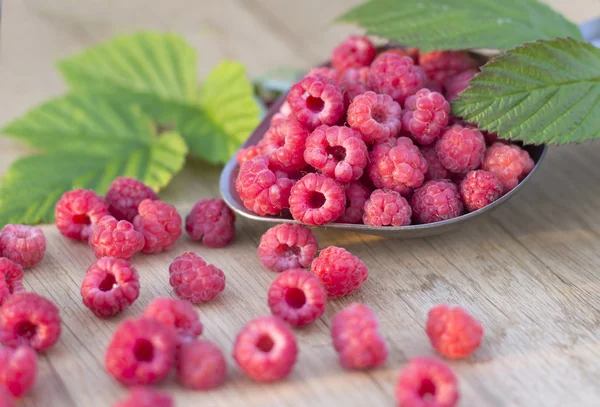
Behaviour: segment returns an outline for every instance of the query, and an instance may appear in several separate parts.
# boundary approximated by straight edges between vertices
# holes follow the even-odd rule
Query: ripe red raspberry
[[[396,387],[396,398],[398,407],[453,407],[457,405],[459,398],[458,386],[457,379],[450,367],[441,361],[435,358],[414,358],[405,366],[401,370]]]
[[[264,156],[258,156],[253,159],[242,164],[236,180],[236,189],[246,208],[261,216],[266,215],[276,215],[289,206],[288,202],[292,186],[294,185],[294,181],[290,179],[288,175],[276,172],[269,167],[269,159]]]
[[[1,386],[0,387],[0,407],[15,407],[15,401],[13,397],[10,393],[5,387]]]
[[[125,177],[117,177],[110,186],[106,194],[106,200],[108,204],[110,214],[118,220],[124,220],[132,222],[138,213],[138,207],[141,202],[146,199],[155,200],[160,200],[155,191],[140,181],[136,179]]]
[[[375,57],[377,52],[375,47],[368,37],[364,36],[350,35],[344,41],[334,48],[331,58],[332,65],[338,72],[343,72],[351,68],[356,68],[367,67],[371,64]]]
[[[145,242],[144,236],[140,232],[136,231],[131,223],[125,220],[117,221],[114,217],[107,215],[100,220],[94,229],[89,239],[89,244],[97,258],[100,258],[108,256],[128,260],[136,253],[143,249]]]
[[[374,226],[406,226],[411,224],[412,210],[405,198],[395,191],[378,189],[373,192],[368,200],[365,204],[365,211],[363,219],[364,224]]]
[[[442,355],[451,359],[455,359],[466,358],[478,348],[481,342],[483,335],[483,329],[480,323],[466,311],[459,307],[452,307],[442,304],[436,306],[429,311],[426,327],[426,331],[432,346]]]
[[[272,126],[277,125],[281,123],[289,117],[291,116],[293,117],[292,113],[291,108],[288,102],[286,100],[281,106],[279,111],[272,116],[270,123]],[[248,159],[255,157],[253,156]],[[256,154],[259,155],[261,154]],[[243,160],[246,161],[248,160]]]
[[[279,125],[272,125],[265,134],[259,145],[262,155],[269,157],[271,168],[278,169],[288,172],[292,172],[300,170],[307,166],[304,157],[305,143],[309,133],[294,117],[283,120]]]
[[[226,381],[227,365],[223,353],[218,347],[208,340],[200,340],[182,344],[177,361],[177,368],[178,378],[184,387],[196,390],[210,390],[221,386]]]
[[[460,182],[460,193],[467,210],[474,211],[482,208],[490,204],[500,198],[503,193],[503,186],[496,176],[490,172],[482,170],[478,170],[467,173],[465,178]]]
[[[0,308],[0,341],[4,346],[15,347],[22,345],[28,346],[38,351],[43,351],[53,346],[58,340],[61,333],[61,321],[58,308],[50,301],[34,293],[16,293],[9,297]]]
[[[356,96],[353,100],[348,109],[348,115],[347,119],[350,126],[361,134],[364,141],[369,144],[384,141],[397,135],[401,129],[401,114],[402,110],[399,104],[392,99],[389,95],[376,93],[369,91],[361,95]]]
[[[346,208],[344,213],[340,217],[336,219],[336,223],[343,223],[358,224],[362,222],[364,211],[364,206],[370,195],[370,189],[364,185],[359,181],[355,181],[345,185],[346,203]]]
[[[504,187],[504,194],[516,187],[523,178],[532,171],[535,164],[528,152],[518,146],[506,144],[500,142],[496,142],[489,147],[485,154],[482,165],[483,169],[492,173],[497,177]]]
[[[413,61],[416,66],[418,63],[419,56],[420,52],[420,48],[394,48],[387,51],[385,52],[394,53],[400,56],[405,57],[405,56],[410,57]]]
[[[126,386],[139,385],[151,385],[167,377],[174,364],[177,341],[175,330],[155,320],[146,318],[134,319],[129,318],[121,322],[115,331],[106,351],[105,366],[109,374]]]
[[[343,96],[340,88],[334,80],[320,75],[308,75],[292,87],[287,97],[288,102],[296,119],[303,125],[312,130],[322,124],[329,125],[335,125],[344,113],[344,109]]]
[[[266,316],[253,319],[244,326],[237,336],[234,345],[233,357],[240,368],[246,375],[259,382],[273,382],[281,380],[290,374],[296,361],[298,350],[296,340],[293,333],[280,318],[270,316]]]
[[[426,53],[420,54],[419,59],[419,64],[425,71],[428,78],[442,84],[450,77],[454,76],[464,71],[477,68],[478,64],[475,60],[470,57],[468,53],[459,51],[434,51]]]
[[[22,282],[24,273],[22,266],[4,257],[0,257],[0,307],[4,302],[4,301],[13,294],[19,293],[25,291]]]
[[[412,134],[412,138],[420,145],[428,145],[433,143],[448,124],[450,112],[450,105],[440,93],[430,91],[429,89],[421,89],[414,95],[407,97],[405,104],[405,110],[402,117],[403,128]]]
[[[8,224],[2,230],[0,234],[0,255],[11,260],[16,263],[20,264],[24,268],[32,267],[41,262],[44,257],[46,249],[46,239],[44,234],[41,229],[32,226]]]
[[[84,305],[90,309],[97,316],[103,318],[108,318],[117,315],[126,309],[135,302],[139,295],[140,289],[140,285],[138,273],[132,264],[126,260],[107,257],[102,257],[89,267],[83,280],[80,291]]]
[[[484,155],[486,147],[485,140],[480,131],[474,128],[459,126],[461,125],[454,125],[443,132],[441,137],[435,146],[439,161],[445,168],[454,173],[462,173],[476,169],[481,165]]]
[[[138,209],[139,213],[135,218],[133,222],[135,229],[143,234],[145,242],[142,252],[147,253],[159,253],[174,246],[177,240],[182,235],[182,221],[181,217],[174,206],[165,203],[161,201],[154,201],[146,199],[140,203]]]
[[[306,74],[309,75],[318,75],[326,77],[330,79],[337,80],[339,74],[337,70],[326,66],[318,66],[310,69],[310,71]]]
[[[470,79],[472,79],[479,71],[476,69],[469,69],[451,77],[447,78],[444,84],[445,90],[445,96],[448,101],[452,101],[457,98],[459,94],[463,91],[468,88]]]
[[[400,137],[396,139],[390,139],[386,141],[375,145],[370,155],[370,166],[368,172],[373,182],[377,188],[391,189],[403,195],[408,195],[414,188],[418,187],[423,183],[427,169],[427,162],[423,157],[418,147],[413,144],[412,140],[406,137]]]
[[[261,151],[260,147],[258,145],[254,145],[246,148],[243,148],[238,151],[236,155],[237,162],[241,165],[241,164],[254,158],[259,155],[260,155]]]
[[[169,267],[170,278],[169,282],[177,296],[195,304],[208,301],[214,298],[225,289],[226,282],[226,278],[223,271],[211,264],[207,264],[201,257],[191,252],[187,252],[175,258]]]
[[[323,283],[330,298],[335,298],[345,296],[357,291],[360,287],[368,278],[368,268],[361,260],[344,249],[335,246],[331,246],[322,250],[317,258],[313,260],[311,267],[311,272],[318,276]]]
[[[0,387],[5,386],[14,397],[20,397],[27,393],[33,386],[35,382],[37,371],[37,355],[35,351],[26,346],[21,346],[15,349],[5,348],[0,348]]]
[[[427,163],[427,172],[425,175],[425,180],[442,180],[447,179],[451,176],[448,171],[440,162],[438,158],[434,147],[421,148],[421,152]]]
[[[147,307],[141,317],[153,319],[165,325],[173,328],[177,331],[179,342],[188,342],[194,340],[203,333],[203,327],[196,309],[188,301],[180,300],[164,297],[157,297]]]
[[[306,175],[296,183],[292,189],[289,201],[290,205],[290,211],[294,219],[309,225],[323,225],[332,222],[342,215],[345,209],[346,199],[344,190],[339,183],[325,175],[311,173]]]
[[[149,387],[144,387],[138,386],[133,388],[127,397],[117,402],[113,407],[174,407],[173,401],[170,395],[156,391]]]
[[[55,209],[56,226],[63,235],[69,238],[83,241],[87,241],[95,224],[103,217],[108,214],[108,207],[105,201],[93,191],[89,190],[78,189],[65,193],[57,203]]]
[[[227,246],[233,239],[235,235],[235,216],[233,212],[225,203],[222,199],[205,199],[197,202],[186,218],[186,230],[193,240],[201,240],[204,245],[208,247],[217,248]]]
[[[420,67],[415,65],[411,57],[401,56],[394,52],[389,51],[383,53],[377,57],[370,67],[369,76],[369,83],[371,88],[377,93],[390,95],[394,100],[402,105],[407,97],[415,93],[424,86],[426,78],[424,70]]]
[[[351,68],[339,75],[338,80],[344,99],[344,106],[348,107],[355,97],[371,90],[368,84],[368,77],[369,67],[362,67],[364,68],[357,69]]]
[[[355,370],[374,368],[384,363],[388,355],[388,351],[386,343],[384,339],[379,332],[379,325],[373,312],[369,307],[363,304],[354,303],[350,305],[337,313],[333,318],[331,328],[331,333],[334,347],[338,354],[340,363],[344,369]]]
[[[258,256],[262,263],[268,268],[277,272],[281,272],[293,268],[298,268],[309,267],[317,252],[318,247],[316,238],[309,228],[301,225],[293,224],[280,224],[270,229],[261,237],[261,241],[258,247]]]
[[[431,223],[446,220],[460,216],[464,208],[458,192],[457,186],[453,183],[449,181],[427,181],[422,187],[416,190],[411,199],[411,205],[414,217],[422,223]]]

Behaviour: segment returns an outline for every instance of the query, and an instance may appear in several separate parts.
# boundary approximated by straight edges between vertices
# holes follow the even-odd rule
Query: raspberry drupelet
[[[237,161],[240,165],[247,161],[248,161],[261,154],[261,148],[257,145],[253,145],[246,148],[241,149],[237,152],[236,157]]]
[[[57,203],[55,209],[56,225],[61,234],[69,238],[83,241],[87,241],[96,223],[103,217],[109,214],[107,205],[103,198],[98,195],[93,191],[89,190],[78,189],[65,193]]]
[[[126,309],[136,301],[139,295],[140,289],[140,285],[138,273],[132,264],[126,260],[107,257],[102,257],[89,267],[83,280],[80,291],[84,305],[90,309],[97,316],[103,318],[108,318],[117,315]]]
[[[394,53],[400,56],[405,57],[405,56],[410,57],[413,61],[415,65],[418,65],[418,61],[420,52],[420,48],[394,48],[387,51],[385,52]]]
[[[424,86],[426,79],[425,71],[420,67],[415,65],[413,61],[410,57],[400,55],[392,51],[386,51],[377,57],[371,65],[369,73],[369,84],[373,91],[379,94],[388,94],[397,102],[402,105],[407,97],[415,93]]]
[[[440,93],[430,91],[429,89],[421,89],[414,95],[410,96],[406,99],[404,112],[402,118],[403,129],[411,133],[414,140],[421,145],[430,145],[437,139],[442,131],[448,124],[450,112],[450,105]]]
[[[324,174],[337,180],[342,183],[347,183],[351,181],[358,180],[362,175],[367,163],[368,150],[360,134],[348,127],[334,126],[319,126],[310,135],[306,141],[306,149],[304,152],[304,158],[307,163]]]
[[[480,322],[473,317],[461,307],[452,307],[442,304],[436,306],[429,311],[426,327],[426,332],[434,349],[442,355],[450,359],[459,359],[468,357],[471,354],[479,347],[484,333]]]
[[[340,217],[336,219],[336,223],[343,223],[358,224],[362,222],[364,211],[364,205],[370,196],[371,190],[359,181],[354,181],[344,186],[346,197],[346,207],[344,212]]]
[[[309,225],[323,225],[334,221],[343,214],[345,208],[346,200],[344,189],[339,183],[325,175],[311,173],[306,175],[296,183],[292,189],[289,201],[290,205],[290,211],[294,219]]]
[[[376,56],[376,48],[369,38],[365,36],[350,35],[333,50],[331,60],[333,66],[337,71],[342,72],[350,68],[359,68],[369,66]]]
[[[523,178],[532,171],[535,164],[527,151],[516,145],[512,145],[496,142],[489,147],[485,154],[482,165],[482,169],[490,172],[495,175],[502,184],[504,188],[504,194],[516,187]]]
[[[155,191],[137,179],[126,177],[119,177],[114,180],[106,194],[106,201],[108,205],[110,214],[118,220],[125,220],[132,223],[138,212],[139,205],[144,199],[156,200],[160,200]]]
[[[24,274],[22,266],[4,257],[0,257],[0,307],[11,295],[25,291],[22,282]]]
[[[420,150],[423,156],[427,162],[427,171],[425,175],[425,180],[442,180],[450,178],[450,174],[448,171],[440,162],[438,158],[434,147],[425,147]]]
[[[174,246],[177,240],[182,235],[182,221],[181,217],[174,206],[165,203],[161,201],[153,201],[148,199],[141,202],[138,208],[138,213],[133,222],[135,229],[144,235],[145,244],[141,252],[148,253],[159,253],[169,249]]]
[[[124,385],[128,386],[139,385],[149,385],[159,382],[167,376],[174,365],[177,341],[176,334],[174,329],[152,319],[143,318],[141,319],[127,319],[120,323],[115,331],[106,351],[105,362],[106,370],[117,380]]]
[[[271,118],[270,123],[272,125],[276,125],[280,124],[289,117],[293,117],[292,113],[291,108],[288,102],[286,100],[281,106],[278,112],[274,114]],[[250,159],[257,155],[260,155],[260,150],[259,153],[247,158]],[[239,157],[238,158],[238,162],[241,164]],[[252,146],[247,148],[248,151]],[[248,161],[247,160],[242,161]]]
[[[365,143],[370,144],[383,141],[396,136],[402,128],[401,119],[402,110],[400,104],[396,103],[388,94],[379,94],[369,91],[355,97],[349,107],[347,117],[348,123],[352,128],[360,133]]]
[[[396,386],[396,399],[398,407],[453,407],[457,405],[459,398],[458,385],[457,378],[449,366],[436,358],[426,357],[421,358],[415,358],[402,368]]]
[[[445,95],[446,99],[450,102],[457,98],[459,94],[463,91],[469,87],[469,81],[480,71],[476,69],[469,69],[447,79],[444,84],[445,91]]]
[[[305,226],[294,224],[280,224],[268,230],[262,237],[257,251],[260,260],[266,267],[274,271],[279,272],[294,268],[302,268],[309,267],[317,252],[318,248],[317,240],[311,230]]]
[[[453,173],[464,173],[479,168],[482,162],[486,148],[485,140],[481,132],[474,128],[455,125],[446,129],[442,134],[435,146],[436,153],[441,164],[448,170]]]
[[[302,126],[293,116],[284,120],[279,124],[271,126],[264,135],[259,144],[261,154],[269,157],[271,168],[278,169],[287,172],[292,172],[300,170],[307,166],[304,157],[305,146],[309,131]]]
[[[344,102],[342,92],[339,86],[334,80],[320,75],[307,75],[299,82],[293,85],[287,97],[288,102],[294,115],[299,122],[310,130],[314,129],[320,125],[333,125],[337,123],[344,114]]]
[[[411,224],[412,210],[407,200],[395,191],[378,189],[373,192],[365,204],[363,221],[365,225],[378,226],[406,226]]]
[[[416,190],[411,199],[411,205],[414,217],[421,223],[431,223],[446,220],[460,216],[464,209],[456,184],[449,181],[441,180],[439,181],[428,181],[420,188]]]
[[[177,296],[192,303],[196,304],[208,301],[214,298],[225,289],[226,281],[226,277],[222,270],[211,264],[207,264],[201,257],[192,252],[187,252],[175,258],[169,267],[169,282]]]
[[[358,290],[368,277],[368,268],[359,258],[342,248],[331,246],[322,250],[317,258],[313,260],[311,267],[311,272],[320,278],[323,283],[330,298],[336,298],[348,295]]]
[[[179,382],[185,387],[190,389],[203,391],[213,389],[222,386],[226,379],[227,369],[227,365],[222,351],[214,344],[207,340],[200,340],[182,344],[177,360],[177,373]]]
[[[37,355],[35,351],[26,346],[20,346],[15,349],[5,348],[0,348],[0,387],[4,386],[14,397],[20,397],[26,394],[34,385],[37,373]]]
[[[0,407],[15,407],[15,400],[6,387],[0,386]]]
[[[271,316],[266,316],[253,319],[244,326],[235,339],[233,357],[240,368],[246,375],[259,382],[275,382],[283,379],[291,373],[297,358],[298,347],[293,333],[281,319]]]
[[[371,90],[368,84],[368,77],[369,67],[362,67],[364,68],[356,69],[352,68],[348,69],[339,76],[338,81],[340,87],[344,98],[344,106],[348,107],[356,96],[363,94],[366,92]]]
[[[33,267],[42,261],[44,257],[46,249],[46,239],[42,230],[36,227],[23,225],[8,224],[2,230],[0,234],[0,256],[7,258],[20,265],[24,268],[28,268]]]
[[[499,199],[503,193],[503,186],[496,176],[490,172],[482,170],[468,172],[460,184],[460,191],[461,197],[468,211],[475,211],[484,207]]]
[[[135,386],[131,391],[127,397],[114,404],[113,407],[175,407],[171,396],[165,393],[156,391],[149,387]]]
[[[470,57],[467,52],[455,51],[434,51],[420,54],[419,59],[419,64],[425,71],[429,79],[442,84],[449,78],[467,70],[474,69],[478,66],[477,61]]]
[[[218,248],[226,246],[235,238],[235,216],[233,212],[222,199],[205,199],[197,202],[186,218],[186,231],[193,240],[201,241],[203,245],[213,248]]]
[[[100,258],[108,256],[116,258],[128,260],[135,254],[143,249],[145,243],[145,239],[142,233],[138,232],[131,223],[125,220],[117,221],[114,217],[107,215],[100,220],[94,229],[89,239],[89,244],[97,258]]]
[[[153,319],[167,326],[174,328],[178,334],[178,338],[180,343],[188,342],[194,340],[203,333],[203,326],[200,320],[198,313],[189,301],[173,299],[166,297],[157,297],[147,307],[141,317]]]

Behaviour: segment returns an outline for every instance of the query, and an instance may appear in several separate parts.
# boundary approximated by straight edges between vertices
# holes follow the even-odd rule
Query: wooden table
[[[365,261],[370,269],[371,277],[357,294],[330,303],[325,316],[310,328],[297,331],[301,354],[295,369],[287,381],[267,386],[257,384],[244,377],[231,362],[228,385],[217,391],[202,394],[182,390],[171,380],[160,387],[173,393],[177,406],[392,406],[397,371],[411,357],[433,354],[423,329],[427,311],[437,303],[461,304],[481,320],[487,332],[482,346],[471,359],[450,363],[459,376],[463,406],[600,406],[600,279],[599,142],[582,146],[551,148],[546,163],[531,184],[518,197],[492,215],[453,233],[433,238],[403,241],[318,230],[320,246],[342,245]],[[0,125],[43,100],[65,90],[52,64],[56,59],[117,34],[144,27],[181,33],[200,51],[200,76],[225,57],[243,60],[252,75],[280,65],[306,67],[325,58],[333,45],[354,28],[328,25],[332,18],[357,0],[289,0],[173,0],[151,3],[146,0],[23,0],[5,2],[3,11],[0,87]],[[134,259],[142,280],[141,298],[122,316],[109,321],[94,318],[82,304],[78,290],[85,271],[95,258],[87,247],[61,237],[53,225],[43,227],[49,241],[45,261],[25,275],[26,288],[53,299],[61,308],[64,332],[57,346],[41,356],[38,384],[20,405],[46,407],[108,406],[127,392],[103,371],[104,351],[114,329],[122,318],[139,315],[153,297],[173,295],[167,281],[167,267],[174,256],[191,249],[226,271],[228,289],[215,300],[199,307],[207,338],[216,341],[229,355],[236,332],[252,317],[268,313],[266,290],[274,275],[262,267],[254,251],[265,227],[240,219],[236,242],[226,249],[209,250],[184,238],[168,253]],[[349,303],[358,301],[370,305],[377,312],[391,351],[386,367],[365,373],[346,373],[340,369],[330,342],[329,324],[334,313]],[[216,196],[219,169],[196,163],[188,166],[161,195],[165,200],[176,203],[184,215],[199,198]],[[577,23],[600,12],[600,0],[551,0],[551,4]],[[0,174],[27,149],[18,143],[4,138],[0,139]]]

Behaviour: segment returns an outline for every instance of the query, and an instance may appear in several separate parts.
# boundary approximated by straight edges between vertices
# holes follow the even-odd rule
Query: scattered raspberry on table
[[[26,394],[34,385],[37,373],[37,353],[28,346],[20,346],[15,349],[5,348],[0,348],[0,387],[5,386],[13,396],[18,398]]]
[[[132,389],[128,396],[114,404],[113,407],[175,407],[171,396],[165,393],[157,391],[149,387],[135,386]]]
[[[125,220],[132,223],[138,212],[139,205],[144,199],[155,200],[160,200],[155,191],[137,179],[126,177],[117,177],[113,182],[109,188],[106,195],[106,200],[110,214],[118,220]]]
[[[145,239],[143,234],[135,230],[134,226],[129,222],[125,220],[117,221],[114,217],[107,215],[102,218],[94,228],[91,234],[88,242],[96,257],[100,258],[108,256],[121,259],[128,260],[144,248],[145,243]]]
[[[178,334],[178,338],[181,343],[193,341],[203,333],[203,326],[200,320],[198,313],[194,307],[190,302],[183,300],[179,300],[166,297],[157,297],[147,307],[143,313],[142,317],[153,319],[176,330]]]
[[[364,262],[346,250],[339,247],[331,246],[322,250],[317,258],[313,260],[310,271],[320,278],[323,283],[330,298],[335,298],[348,295],[358,290],[368,277],[368,269]]]
[[[6,258],[0,256],[0,306],[13,294],[24,292],[25,290],[22,282],[24,274],[22,266]]]
[[[432,345],[440,354],[450,359],[455,359],[466,358],[478,348],[481,342],[483,335],[483,329],[480,323],[466,311],[459,307],[451,307],[443,304],[432,308],[429,312],[426,327],[426,331]]]
[[[182,344],[179,353],[177,360],[177,373],[179,382],[185,387],[190,389],[203,391],[213,389],[222,386],[226,379],[227,367],[223,352],[214,344],[207,340],[200,340]]]
[[[133,222],[135,229],[144,235],[145,244],[141,252],[148,253],[159,253],[169,249],[174,246],[177,240],[182,235],[182,221],[181,217],[174,206],[165,203],[161,201],[154,201],[147,199],[140,203],[138,209],[138,213]]]
[[[226,277],[222,270],[211,264],[207,264],[201,257],[192,252],[187,252],[175,258],[169,267],[169,282],[178,297],[196,304],[208,301],[214,298],[225,289],[226,281]]]
[[[262,236],[258,249],[258,256],[262,263],[268,268],[274,271],[279,272],[294,268],[300,268],[309,267],[317,252],[318,248],[316,238],[309,228],[301,225],[291,224],[280,224],[270,229]]]
[[[396,386],[396,399],[398,407],[453,407],[457,405],[459,398],[458,384],[457,379],[450,367],[438,359],[429,357],[411,359],[408,364],[402,368]]]
[[[33,267],[42,261],[44,257],[46,249],[46,239],[42,230],[36,227],[23,225],[7,224],[0,233],[0,255],[11,260],[16,263],[20,264],[24,268],[28,268]]]
[[[77,189],[72,191],[66,192],[57,203],[55,209],[55,213],[56,225],[61,234],[69,238],[83,241],[87,241],[94,227],[104,216],[109,214],[107,205],[103,198],[90,190]]]
[[[193,240],[201,241],[203,245],[213,248],[218,248],[226,246],[235,238],[235,216],[233,212],[225,203],[222,199],[205,199],[197,202],[186,218],[186,231]]]

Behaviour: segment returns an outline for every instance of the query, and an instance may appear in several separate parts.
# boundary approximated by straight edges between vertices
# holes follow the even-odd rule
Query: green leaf
[[[558,39],[550,41],[540,41],[528,44],[510,51],[485,65],[481,73],[472,79],[469,86],[452,105],[454,115],[464,117],[466,121],[478,123],[481,128],[498,133],[501,137],[536,144],[542,143],[557,144],[583,141],[600,138],[600,50],[589,44],[569,39]]]
[[[535,0],[370,0],[341,16],[338,20],[356,23],[367,29],[368,33],[397,41],[408,46],[421,48],[425,52],[441,49],[491,48],[505,50],[520,45],[525,42],[569,36],[578,39],[583,39],[576,25],[570,22],[547,6]]]

